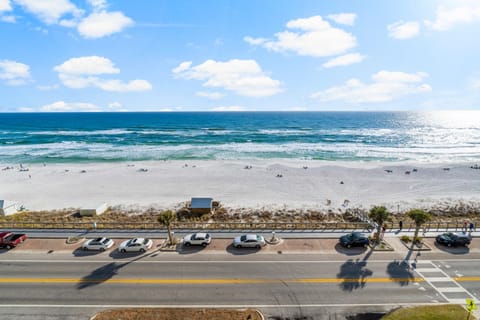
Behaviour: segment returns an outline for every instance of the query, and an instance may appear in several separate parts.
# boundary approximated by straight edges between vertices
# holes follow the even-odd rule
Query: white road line
[[[453,303],[465,303],[465,299],[466,298],[472,298],[475,302],[477,299],[468,291],[439,267],[432,262],[431,263],[432,268],[423,268],[415,269],[416,273],[420,275],[439,295],[447,301]],[[452,298],[448,298],[445,294],[450,293],[459,293],[466,294],[464,299]],[[435,284],[438,282],[449,282],[454,284],[454,287],[440,287]],[[443,275],[443,277],[433,277],[425,276],[424,273],[439,273]]]

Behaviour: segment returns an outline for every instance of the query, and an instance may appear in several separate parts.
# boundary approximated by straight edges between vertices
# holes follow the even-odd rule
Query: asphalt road
[[[25,255],[8,254],[0,257],[0,319],[87,319],[98,310],[114,306],[170,306],[257,307],[270,319],[343,319],[346,314],[367,311],[384,311],[400,304],[448,302],[443,296],[407,264],[402,263],[402,257],[394,254],[383,255],[342,256],[330,261],[326,255],[320,261],[306,255],[273,256],[248,251],[248,255],[238,256],[215,254],[203,260],[184,255],[180,261],[177,254],[151,254],[115,259],[107,254],[77,257],[66,255],[62,258],[50,259],[45,255],[27,260]],[[478,297],[480,293],[479,260],[466,259],[446,260],[442,254],[441,259],[421,262],[415,267],[428,270],[434,267],[443,271],[474,296]]]

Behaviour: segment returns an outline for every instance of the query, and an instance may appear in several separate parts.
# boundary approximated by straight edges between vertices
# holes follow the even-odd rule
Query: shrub
[[[410,243],[411,241],[411,237],[407,235],[402,235],[400,238],[400,240],[406,243]]]

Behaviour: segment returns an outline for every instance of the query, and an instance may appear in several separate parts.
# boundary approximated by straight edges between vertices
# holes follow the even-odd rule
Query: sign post
[[[473,299],[466,299],[466,308],[468,312],[467,320],[469,320],[474,310],[477,310],[477,307]]]

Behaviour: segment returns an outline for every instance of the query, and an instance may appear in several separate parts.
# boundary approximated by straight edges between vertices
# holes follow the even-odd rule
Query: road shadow
[[[179,246],[177,250],[178,253],[181,254],[185,255],[198,253],[206,249],[204,248],[207,248],[200,245],[201,246],[186,246],[182,244],[182,245]]]
[[[342,280],[339,286],[344,291],[352,292],[351,291],[364,288],[366,284],[366,279],[374,274],[370,269],[366,268],[367,262],[364,260],[355,259],[357,260],[350,259],[341,265],[339,273],[337,274],[337,278]]]
[[[236,248],[232,245],[234,244],[231,244],[227,246],[226,251],[231,254],[234,255],[244,255],[253,254],[258,252],[262,249],[260,248]]]
[[[346,316],[346,320],[378,320],[382,319],[383,316],[385,316],[385,313],[361,313],[363,314],[359,314]]]
[[[436,241],[434,244],[436,248],[442,251],[447,252],[451,254],[461,255],[463,254],[467,254],[470,252],[470,248],[467,246],[461,246],[453,247],[455,246],[450,247],[440,244],[439,245]]]
[[[97,255],[101,253],[103,253],[106,251],[94,250],[83,250],[82,247],[78,247],[73,251],[73,255],[76,257],[81,257],[92,256]]]
[[[143,255],[147,255],[153,252],[149,251],[145,252],[127,252],[123,253],[118,251],[118,249],[114,250],[112,250],[109,254],[110,257],[114,259],[126,259],[134,257],[142,256]]]
[[[79,290],[94,286],[105,282],[111,279],[118,274],[120,269],[125,267],[131,263],[135,262],[148,256],[151,256],[152,252],[148,252],[141,255],[136,258],[122,263],[116,262],[112,262],[102,266],[94,270],[80,280],[76,287]]]
[[[400,261],[398,260],[394,260],[387,265],[387,272],[391,280],[397,283],[401,286],[405,286],[414,280],[413,270],[410,266],[407,260]]]
[[[335,249],[338,253],[350,256],[356,255],[360,255],[366,252],[368,248],[364,247],[356,247],[348,248],[344,247],[338,243],[335,245]]]

